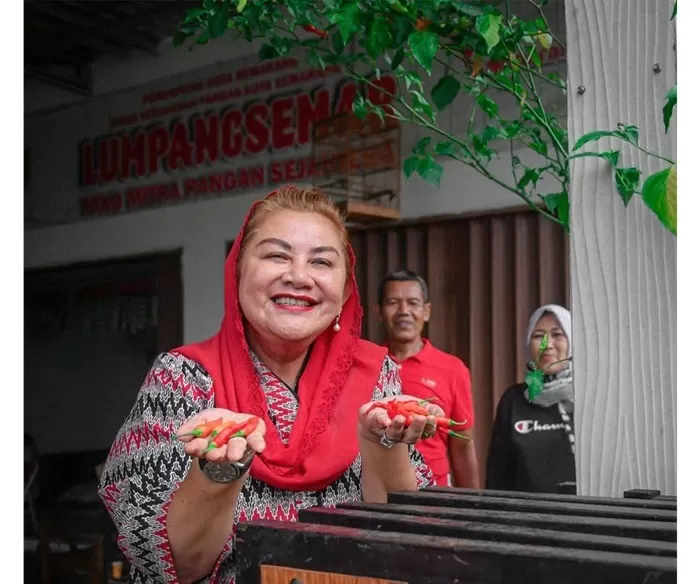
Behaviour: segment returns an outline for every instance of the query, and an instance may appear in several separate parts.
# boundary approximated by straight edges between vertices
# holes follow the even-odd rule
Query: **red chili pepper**
[[[418,415],[427,416],[431,415],[428,409],[418,405],[417,403],[409,403],[405,405],[400,404],[398,408],[401,413],[409,413]]]
[[[309,24],[305,24],[307,25],[302,25],[302,28],[306,31],[316,35],[322,38],[326,38],[328,33],[324,31],[319,29],[313,25]]]
[[[421,401],[426,401],[424,400],[403,400],[393,399],[387,402],[376,402],[372,404],[365,414],[366,415],[375,408],[385,409],[389,415],[390,418],[394,418],[397,414],[417,413],[420,415],[429,415],[428,410],[420,406]]]
[[[240,425],[241,423],[234,420],[228,420],[230,421],[223,422],[217,426],[213,429],[210,435],[210,439],[214,438],[227,428],[236,425]]]
[[[467,421],[462,422],[458,422],[454,420],[444,417],[438,417],[434,419],[436,420],[436,424],[439,428],[442,427],[463,426],[467,424]]]
[[[417,31],[423,31],[427,29],[431,23],[431,21],[425,19],[419,18],[416,22],[416,23],[415,27]]]
[[[234,423],[226,427],[214,438],[210,441],[206,450],[205,453],[222,446],[228,442],[238,432],[244,427],[247,421]]]
[[[208,437],[217,426],[223,422],[223,418],[219,418],[213,421],[202,424],[190,432],[184,433],[185,434],[176,435],[175,438],[180,438],[188,436],[192,436],[196,438],[204,438]]]
[[[224,428],[209,444],[204,453],[208,452],[224,445],[231,439],[237,437],[247,437],[257,428],[260,420],[258,417],[254,416],[247,420]]]
[[[247,420],[246,424],[242,427],[236,435],[239,436],[246,437],[253,433],[257,428],[260,422],[260,418],[253,416]]]

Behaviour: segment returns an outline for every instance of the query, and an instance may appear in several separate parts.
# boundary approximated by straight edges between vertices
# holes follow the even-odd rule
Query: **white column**
[[[614,187],[613,175],[607,163],[593,158],[576,159],[571,166],[571,257],[574,375],[576,405],[575,420],[577,435],[577,480],[579,495],[621,496],[627,488],[657,488],[664,494],[676,494],[676,241],[636,195],[626,209]],[[639,145],[675,160],[675,123],[665,135],[661,112],[666,92],[676,81],[674,46],[676,24],[670,22],[673,0],[565,0],[568,50],[568,125],[571,143],[588,131],[615,129],[619,122],[640,127]],[[621,166],[637,166],[645,176],[664,168],[661,162],[629,147],[622,148]],[[601,141],[596,149],[619,148],[619,144]]]

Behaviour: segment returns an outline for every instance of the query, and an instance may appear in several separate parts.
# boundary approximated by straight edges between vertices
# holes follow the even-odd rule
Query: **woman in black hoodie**
[[[486,488],[491,489],[549,493],[556,493],[558,484],[575,480],[573,413],[574,402],[571,357],[571,316],[568,310],[558,305],[550,304],[538,308],[531,317],[527,333],[527,352],[537,367],[545,372],[543,390],[532,397],[524,383],[510,388],[503,394],[497,409],[487,464]],[[547,338],[546,347],[542,342],[546,334]]]

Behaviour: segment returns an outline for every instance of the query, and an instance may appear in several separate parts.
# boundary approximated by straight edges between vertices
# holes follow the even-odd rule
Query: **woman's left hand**
[[[384,443],[385,446],[389,446],[393,443],[415,444],[419,439],[432,437],[436,431],[435,417],[445,416],[443,409],[434,404],[427,403],[423,406],[430,412],[429,416],[416,415],[409,426],[405,427],[406,417],[398,414],[393,420],[389,417],[387,410],[380,407],[375,407],[368,412],[372,406],[378,403],[387,403],[394,400],[407,401],[415,401],[420,398],[404,395],[399,395],[386,398],[364,404],[359,410],[358,429],[358,434],[360,438],[376,443]]]

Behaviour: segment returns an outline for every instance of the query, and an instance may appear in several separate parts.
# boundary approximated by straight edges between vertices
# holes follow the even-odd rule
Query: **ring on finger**
[[[395,443],[400,442],[402,437],[395,438],[391,438],[388,434],[388,428],[383,431],[379,443],[387,448],[391,448]]]

